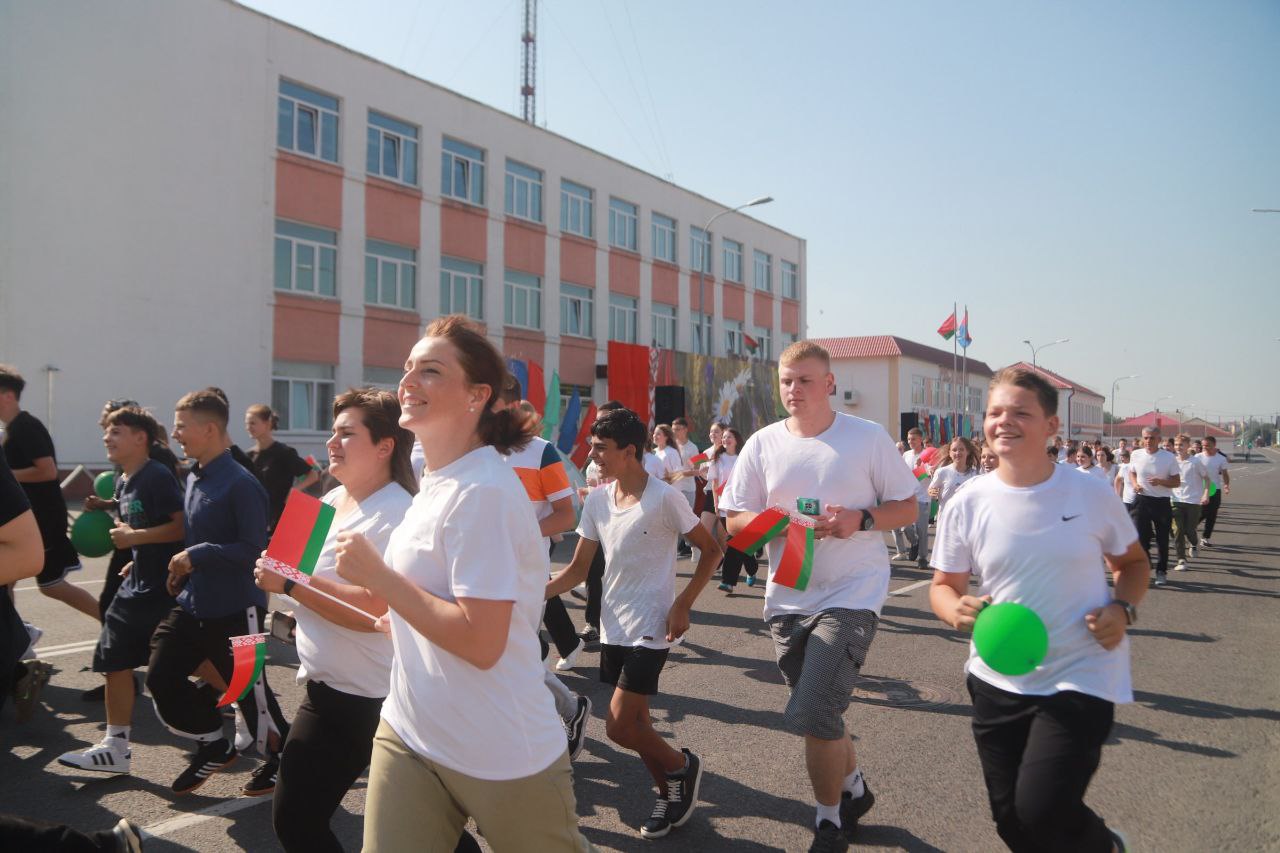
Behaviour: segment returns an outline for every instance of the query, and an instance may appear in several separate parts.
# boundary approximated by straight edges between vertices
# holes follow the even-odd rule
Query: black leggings
[[[1091,851],[1110,853],[1114,841],[1104,821],[1084,804],[1084,795],[1100,761],[1102,747],[1111,730],[1114,716],[1114,704],[1080,692],[1066,691],[1047,696],[1021,695],[1003,691],[970,675],[967,682],[973,705],[972,727],[998,833],[1011,851]]]
[[[557,596],[546,601],[543,617],[543,623],[556,646],[560,657],[564,658],[576,649],[579,642],[573,623],[562,600]],[[555,544],[551,543],[549,554],[554,551]]]
[[[1203,539],[1209,539],[1212,537],[1221,503],[1222,494],[1220,489],[1209,497],[1207,505],[1204,506],[1201,516],[1204,526]]]
[[[63,853],[95,853],[99,851],[115,851],[119,849],[118,841],[111,830],[88,833],[80,832],[65,825],[0,813],[0,849],[15,851],[59,851]]]
[[[726,546],[723,562],[722,575],[722,582],[730,586],[737,584],[744,569],[749,577],[755,578],[758,571],[758,562],[756,557]],[[727,536],[727,531],[724,518],[719,518],[718,523]]]
[[[605,567],[604,549],[602,543],[597,543],[597,549],[589,569],[586,582],[587,588],[587,600],[584,619],[586,624],[598,629],[603,585],[602,581]]]

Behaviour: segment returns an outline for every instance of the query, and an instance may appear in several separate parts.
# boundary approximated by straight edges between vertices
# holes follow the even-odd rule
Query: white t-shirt
[[[676,447],[669,445],[663,448],[656,448],[653,453],[661,461],[663,469],[659,476],[659,480],[683,470],[687,467],[680,452]],[[693,482],[691,478],[683,478],[680,482]],[[670,483],[674,487],[678,487],[678,483]]]
[[[928,465],[919,461],[926,448],[922,448],[919,453],[909,449],[902,454],[902,458],[915,480],[915,469],[923,467],[926,473],[923,479],[916,480],[915,496],[918,502],[927,503],[931,500],[928,494],[931,483],[931,476],[928,472]]]
[[[643,466],[648,474],[652,477],[662,479],[667,473],[665,464],[662,459],[652,452],[645,452],[642,461]]]
[[[675,599],[676,547],[679,537],[692,531],[699,523],[684,497],[670,485],[650,476],[638,503],[620,510],[616,502],[617,484],[591,492],[585,503],[578,530],[579,536],[600,543],[605,557],[599,628],[602,644],[663,649],[671,645],[665,640],[668,613]]]
[[[694,467],[690,460],[700,452],[696,444],[691,440],[682,445],[677,442],[676,447],[680,460],[679,470]],[[686,477],[672,485],[681,492],[687,494],[693,494],[695,490],[695,483],[693,477]]]
[[[1134,504],[1136,497],[1128,476],[1131,467],[1131,463],[1121,463],[1116,466],[1115,478],[1122,481],[1123,494],[1122,499],[1123,503],[1128,504]]]
[[[1137,538],[1133,523],[1112,490],[1101,481],[1064,466],[1055,466],[1049,479],[1033,487],[1006,486],[998,476],[980,478],[956,495],[940,515],[931,563],[938,570],[951,573],[972,572],[980,582],[979,595],[991,595],[994,603],[1018,602],[1034,610],[1044,622],[1049,634],[1048,654],[1039,668],[1023,676],[1008,676],[995,672],[980,659],[972,642],[966,672],[1000,689],[1024,695],[1048,695],[1063,691],[1078,691],[1116,703],[1133,701],[1128,636],[1114,650],[1106,651],[1086,628],[1085,614],[1112,601],[1106,573],[1099,568],[1103,555],[1121,555]]]
[[[411,451],[410,460],[414,475],[416,479],[421,480],[425,465],[425,453],[420,441],[415,438]]]
[[[940,468],[933,473],[932,484],[940,489],[938,501],[940,507],[965,483],[977,476],[979,472],[977,466],[971,465],[967,471],[962,473],[953,464]]]
[[[1104,482],[1110,483],[1112,479],[1108,476],[1108,472],[1096,463],[1086,468],[1082,466],[1077,466],[1077,470],[1087,474],[1098,478]]]
[[[304,605],[294,609],[297,626],[296,648],[300,663],[297,675],[298,684],[314,679],[344,693],[371,698],[383,698],[388,694],[393,653],[392,638],[380,632],[359,632],[336,624]],[[401,522],[413,498],[405,489],[392,481],[357,504],[353,510],[332,525],[319,556],[312,576],[346,584],[336,571],[336,537],[339,532],[349,530],[363,534],[380,554],[385,551],[393,531]],[[321,498],[325,503],[336,506],[345,494],[345,487],[339,486]]]
[[[830,504],[852,509],[874,508],[878,503],[915,498],[917,482],[902,462],[891,439],[880,424],[838,412],[831,426],[817,437],[804,438],[791,434],[784,419],[757,431],[745,442],[721,499],[721,507],[727,511],[760,512],[775,505],[794,513],[799,498],[817,498],[823,515]],[[811,577],[806,591],[768,583],[764,611],[765,618],[792,613],[810,615],[833,608],[868,609],[878,614],[888,593],[889,563],[882,530],[854,532],[849,538],[827,537],[815,543]],[[781,563],[784,537],[778,537],[768,544],[770,581]]]
[[[718,458],[714,458],[707,464],[707,484],[706,491],[714,496],[719,516],[724,517],[725,513],[719,506],[719,500],[734,468],[737,461],[737,455],[724,452]]]
[[[1199,504],[1206,496],[1208,491],[1207,480],[1209,475],[1202,460],[1197,455],[1189,455],[1186,460],[1178,460],[1181,481],[1180,486],[1173,489],[1173,500],[1180,503]]]
[[[386,554],[391,567],[420,588],[450,603],[462,597],[514,602],[505,650],[495,666],[484,671],[423,638],[393,608],[391,622],[395,653],[390,692],[381,715],[403,741],[418,754],[471,777],[488,780],[511,780],[539,773],[565,753],[565,734],[550,692],[545,688],[537,634],[550,562],[529,499],[515,472],[494,448],[486,445],[433,472],[428,472],[401,525],[394,531]]]
[[[1173,498],[1171,487],[1152,485],[1152,478],[1165,479],[1179,474],[1177,456],[1161,448],[1153,455],[1142,449],[1131,451],[1130,460],[1131,470],[1135,472],[1138,483],[1144,490],[1142,494],[1153,497]]]
[[[1210,457],[1205,451],[1195,455],[1201,461],[1213,482],[1220,490],[1223,485],[1223,472],[1228,470],[1228,461],[1226,456],[1219,451]]]

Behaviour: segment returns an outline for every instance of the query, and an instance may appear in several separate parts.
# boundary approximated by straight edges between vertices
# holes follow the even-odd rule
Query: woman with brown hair
[[[269,504],[268,533],[272,532],[281,515],[290,490],[296,486],[304,490],[319,480],[318,473],[290,446],[275,440],[273,434],[279,425],[278,415],[266,404],[254,404],[247,409],[245,417],[246,430],[254,441],[254,446],[246,453],[253,465],[253,471],[267,492]]]

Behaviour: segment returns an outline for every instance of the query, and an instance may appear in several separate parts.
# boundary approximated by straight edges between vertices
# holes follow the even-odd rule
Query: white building
[[[804,332],[806,241],[741,214],[724,215],[709,238],[697,227],[729,206],[694,193],[545,130],[227,0],[80,2],[0,5],[5,50],[0,55],[0,157],[0,361],[16,364],[29,382],[23,405],[51,425],[63,464],[102,461],[96,421],[104,399],[132,396],[167,420],[174,401],[187,391],[212,384],[227,390],[233,407],[233,437],[244,443],[239,414],[252,402],[271,402],[283,416],[282,438],[307,453],[320,449],[333,392],[352,385],[396,383],[404,357],[428,319],[450,310],[481,318],[504,353],[559,372],[565,390],[596,397],[608,339],[701,352],[697,265],[705,260],[704,315],[710,315],[711,355],[741,354],[747,336],[759,341],[767,359]]]

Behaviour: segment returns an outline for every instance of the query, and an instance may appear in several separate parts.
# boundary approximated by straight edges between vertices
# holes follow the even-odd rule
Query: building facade
[[[312,452],[324,441],[334,391],[359,384],[395,385],[408,350],[431,317],[460,311],[480,320],[503,353],[559,373],[563,393],[600,398],[608,340],[650,344],[677,351],[744,357],[752,343],[765,361],[804,333],[805,240],[741,214],[723,215],[710,235],[701,224],[742,200],[713,201],[538,127],[227,0],[197,0],[179,4],[124,0],[118,3],[6,4],[0,14],[10,48],[0,60],[0,101],[7,105],[0,146],[10,164],[0,202],[0,360],[13,363],[28,377],[25,407],[51,422],[64,464],[102,458],[95,422],[104,399],[128,395],[165,417],[182,392],[212,384],[227,390],[235,424],[248,404],[268,401],[282,416],[282,439]]]

